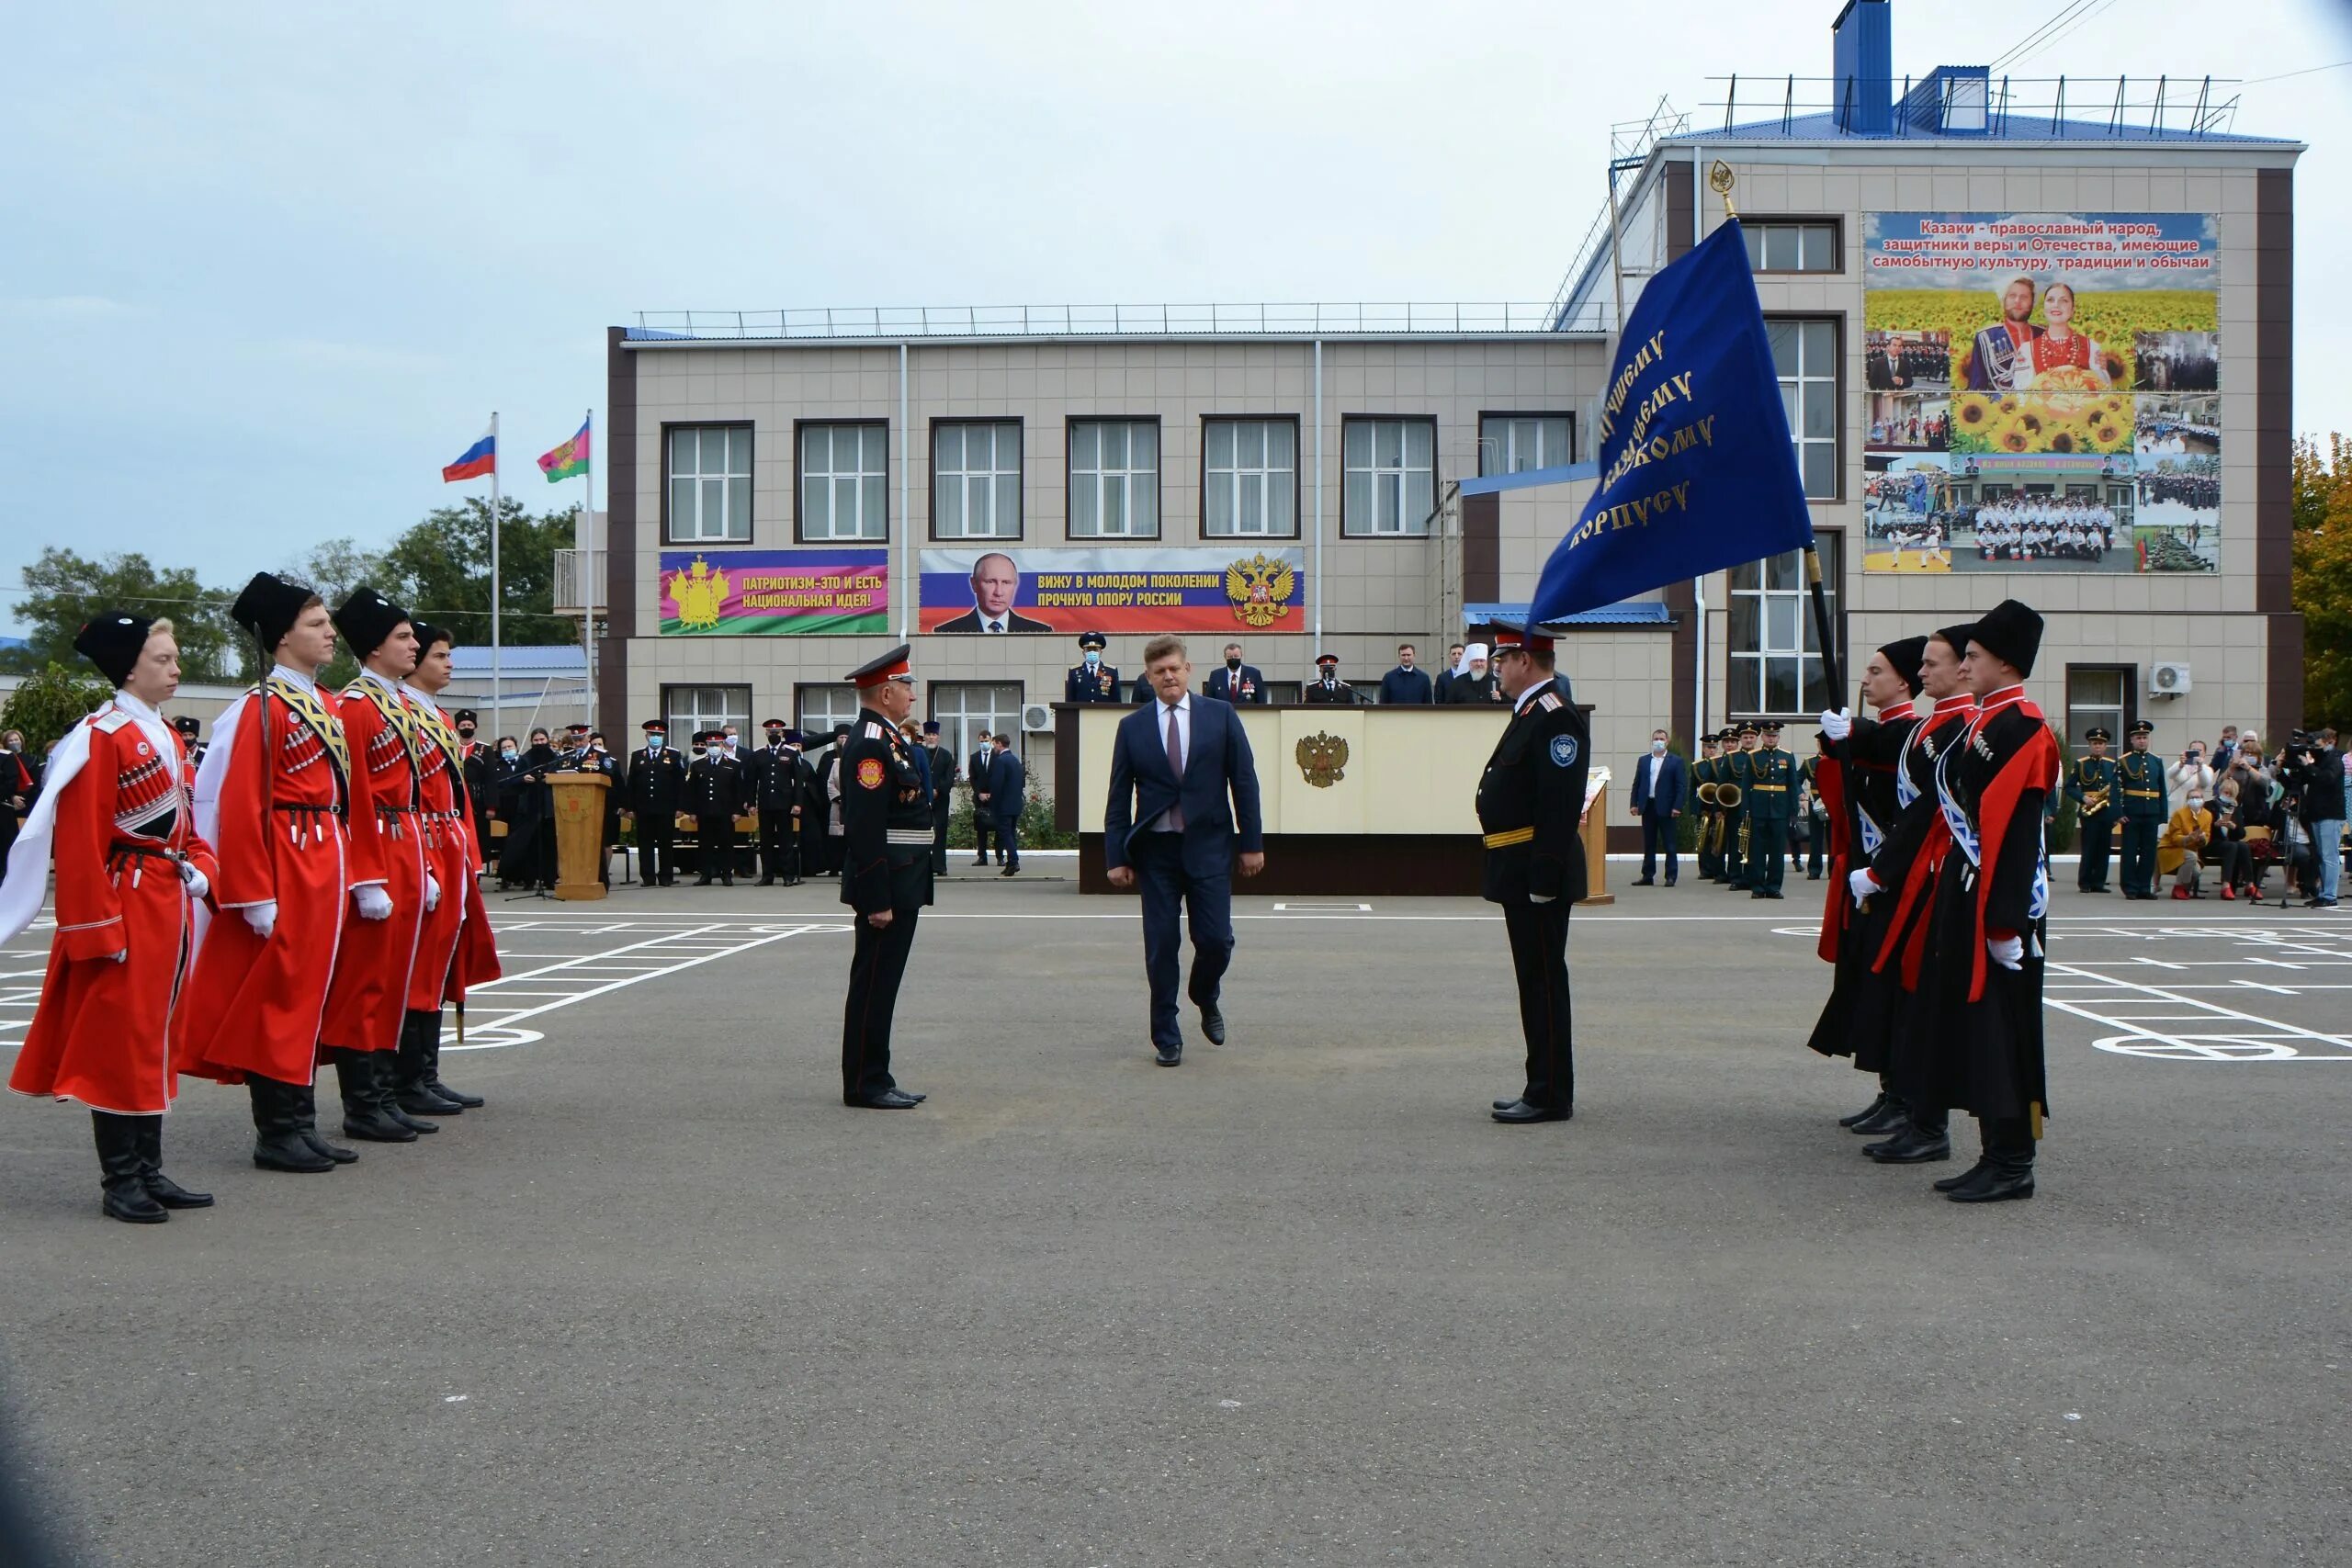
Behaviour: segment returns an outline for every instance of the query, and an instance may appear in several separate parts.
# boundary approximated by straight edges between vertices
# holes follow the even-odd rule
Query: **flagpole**
[[[490,529],[491,562],[491,704],[493,713],[493,736],[503,728],[501,639],[502,581],[499,540],[500,488],[496,451],[498,415],[494,410],[490,419],[492,454]]]
[[[581,592],[582,607],[583,685],[586,700],[586,721],[594,728],[597,723],[593,635],[594,609],[596,578],[594,569],[595,555],[593,458],[593,409],[589,409],[583,421],[583,434],[587,436],[587,452],[583,453],[582,476],[587,487],[586,505],[582,520],[588,547],[581,553],[585,557]]]

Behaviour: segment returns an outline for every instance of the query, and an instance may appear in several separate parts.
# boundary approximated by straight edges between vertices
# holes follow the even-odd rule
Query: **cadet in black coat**
[[[635,820],[640,861],[639,874],[646,886],[674,885],[675,818],[684,795],[685,763],[667,740],[666,727],[662,720],[647,720],[641,727],[648,743],[631,757],[621,791]]]
[[[800,734],[779,720],[772,719],[764,724],[766,746],[749,754],[746,786],[758,816],[759,886],[772,886],[780,880],[787,886],[800,883],[800,830],[807,802],[799,752]]]
[[[907,1110],[925,1098],[899,1089],[891,1070],[891,1026],[921,909],[933,902],[932,807],[915,756],[898,728],[915,701],[906,644],[853,672],[864,704],[840,760],[843,841],[841,901],[856,911],[853,964],[844,1012],[842,1066],[844,1104],[859,1108]]]
[[[1317,657],[1317,679],[1304,688],[1301,700],[1305,704],[1352,705],[1357,701],[1352,685],[1339,679],[1337,672],[1339,661],[1337,655],[1323,653]]]
[[[1589,762],[1589,728],[1554,667],[1554,639],[1540,629],[1497,626],[1497,674],[1514,711],[1483,773],[1476,805],[1486,848],[1482,897],[1502,906],[1512,956],[1526,1052],[1525,1086],[1518,1099],[1494,1101],[1494,1120],[1513,1124],[1567,1120],[1573,1115],[1572,1012],[1566,954],[1569,908],[1587,893],[1587,871],[1579,829]]]
[[[1116,703],[1120,695],[1120,677],[1118,670],[1105,662],[1102,655],[1107,647],[1107,637],[1098,630],[1080,634],[1078,640],[1082,655],[1080,663],[1066,671],[1064,701],[1073,703]]]
[[[947,836],[953,802],[953,785],[957,775],[955,754],[941,742],[942,725],[936,720],[929,720],[922,725],[923,750],[928,761],[933,834],[932,866],[934,876],[947,873]]]
[[[735,850],[734,818],[746,801],[741,763],[726,754],[718,731],[696,738],[704,750],[687,769],[683,809],[696,819],[697,886],[709,885],[716,872],[726,886],[733,886]]]

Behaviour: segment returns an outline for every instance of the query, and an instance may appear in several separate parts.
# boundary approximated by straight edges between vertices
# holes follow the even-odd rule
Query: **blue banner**
[[[1540,623],[1611,604],[1675,581],[1809,546],[1812,528],[1767,333],[1738,224],[1730,220],[1650,279],[1627,320],[1597,421],[1599,487],[1542,570],[1529,614]]]

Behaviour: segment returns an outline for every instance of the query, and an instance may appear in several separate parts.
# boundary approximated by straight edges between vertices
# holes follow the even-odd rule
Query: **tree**
[[[51,661],[22,682],[0,709],[0,729],[15,728],[24,732],[27,757],[38,765],[45,761],[51,743],[108,699],[112,689],[102,676],[84,667]]]
[[[126,553],[88,559],[71,550],[51,546],[21,571],[28,594],[21,612],[32,626],[27,664],[32,669],[76,660],[72,641],[92,613],[108,608],[174,620],[185,677],[193,681],[222,681],[242,666],[233,650],[238,637],[225,613],[226,597],[204,590],[191,568],[157,569],[142,553]]]
[[[2340,730],[2352,724],[2352,440],[2331,434],[2324,455],[2314,438],[2297,439],[2293,455],[2292,604],[2304,619],[2304,701],[2301,720],[2312,725],[2331,724]]]
[[[470,498],[459,505],[437,509],[401,536],[382,557],[387,576],[415,611],[449,630],[462,647],[485,646],[490,640],[490,507],[485,499]],[[523,646],[564,645],[579,639],[577,620],[551,614],[555,550],[572,547],[575,508],[533,517],[514,497],[500,498],[500,576],[503,594],[501,637],[505,644]]]

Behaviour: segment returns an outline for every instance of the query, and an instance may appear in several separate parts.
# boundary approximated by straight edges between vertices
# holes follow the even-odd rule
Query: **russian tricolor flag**
[[[453,463],[443,468],[442,472],[445,482],[452,482],[493,474],[497,471],[494,426],[474,443]]]

